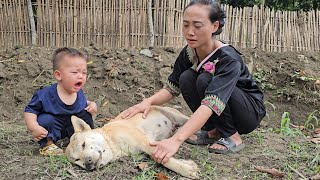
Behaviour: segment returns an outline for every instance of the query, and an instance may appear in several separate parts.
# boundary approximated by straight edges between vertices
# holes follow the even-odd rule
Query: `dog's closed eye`
[[[79,158],[74,160],[75,162],[81,160]]]

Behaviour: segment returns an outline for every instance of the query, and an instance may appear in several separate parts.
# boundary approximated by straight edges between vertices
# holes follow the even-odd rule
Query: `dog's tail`
[[[183,114],[179,111],[173,108],[169,107],[155,106],[153,106],[151,107],[158,110],[169,119],[172,120],[170,121],[176,125],[181,126],[186,123],[189,118],[189,117]]]

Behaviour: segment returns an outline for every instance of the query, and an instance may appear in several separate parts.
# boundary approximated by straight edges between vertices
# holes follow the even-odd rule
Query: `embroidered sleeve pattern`
[[[179,87],[175,85],[169,81],[167,80],[165,83],[163,88],[167,90],[174,96],[179,96],[180,92]]]
[[[220,116],[220,115],[223,111],[225,107],[225,105],[217,96],[213,95],[208,95],[202,100],[201,105],[203,105],[207,106],[219,116]]]

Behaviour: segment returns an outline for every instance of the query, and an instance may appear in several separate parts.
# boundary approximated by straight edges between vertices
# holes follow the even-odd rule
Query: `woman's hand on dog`
[[[151,154],[152,158],[157,162],[163,164],[165,164],[169,159],[171,157],[177,152],[179,148],[182,143],[175,139],[175,138],[172,137],[170,138],[155,142],[151,142],[150,145],[154,147],[153,151]]]
[[[35,127],[32,132],[33,139],[36,141],[39,141],[44,138],[47,137],[48,131],[46,129],[39,125],[40,126]]]
[[[121,116],[124,119],[128,119],[132,117],[138,113],[143,113],[143,118],[146,118],[147,115],[150,110],[151,106],[151,102],[148,100],[146,99],[144,100],[140,103],[133,106],[124,111]]]

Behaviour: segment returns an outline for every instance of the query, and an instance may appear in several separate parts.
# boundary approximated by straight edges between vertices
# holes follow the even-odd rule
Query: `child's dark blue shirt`
[[[82,89],[81,90],[77,92],[77,98],[75,102],[71,105],[67,105],[62,101],[58,95],[57,88],[57,83],[56,83],[52,85],[44,88],[36,92],[27,106],[26,105],[25,112],[27,112],[32,113],[38,115],[44,113],[53,114],[51,115],[58,116],[70,116],[78,113],[83,110],[87,105],[87,101],[85,97],[84,93]]]

